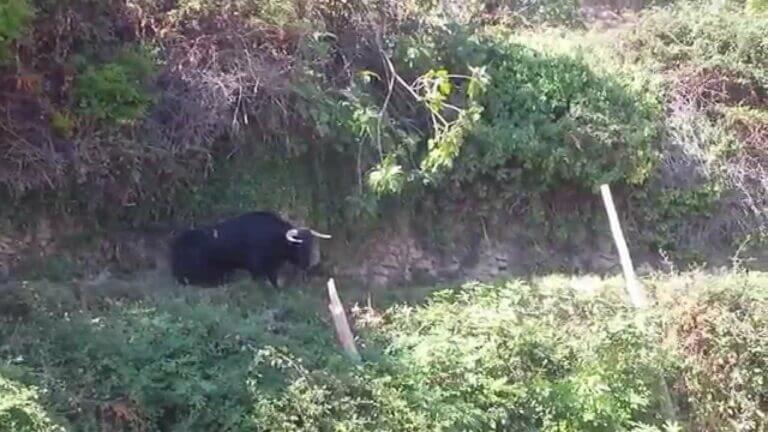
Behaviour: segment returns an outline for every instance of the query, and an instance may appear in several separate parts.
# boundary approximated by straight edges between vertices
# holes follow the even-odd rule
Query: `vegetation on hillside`
[[[525,2],[388,0],[295,2],[282,0],[0,0],[0,259],[12,254],[6,235],[45,216],[55,220],[73,219],[89,229],[214,217],[261,207],[284,211],[295,219],[345,227],[347,235],[369,236],[375,219],[398,211],[413,212],[420,226],[443,228],[434,219],[470,217],[473,227],[492,214],[527,216],[536,230],[568,233],[567,217],[582,225],[596,217],[590,206],[577,207],[602,182],[613,184],[628,231],[640,246],[687,253],[768,236],[768,18],[765,0],[730,2],[684,1],[649,9],[610,31],[588,30],[573,0]],[[65,255],[32,270],[59,274],[59,282],[21,282],[17,291],[0,290],[0,430],[29,431],[76,430],[520,430],[581,431],[765,430],[768,405],[768,276],[762,273],[669,276],[649,280],[659,304],[640,316],[624,304],[617,280],[550,278],[469,285],[434,294],[422,305],[395,304],[385,311],[354,309],[364,364],[352,365],[340,354],[318,293],[258,293],[237,286],[202,292],[156,293],[141,299],[142,281],[120,281],[129,299],[87,305],[70,291]],[[668,421],[658,376],[669,384],[680,424]]]
[[[638,315],[626,304],[620,279],[549,277],[490,285],[474,283],[433,294],[421,305],[394,304],[386,310],[352,309],[364,363],[357,367],[342,356],[322,301],[316,293],[271,295],[248,293],[241,286],[179,295],[165,294],[78,311],[74,299],[53,292],[51,285],[28,285],[38,300],[24,318],[0,326],[0,429],[17,431],[88,430],[392,430],[498,430],[593,431],[758,430],[765,428],[768,309],[768,276],[762,273],[709,276],[693,273],[647,280],[659,303],[649,312]],[[665,417],[658,379],[660,373],[670,387],[679,423],[675,426]]]
[[[729,206],[737,210],[728,212],[729,222],[717,221],[733,231],[750,232],[765,235],[767,227],[766,176],[766,145],[765,124],[762,120],[768,101],[768,59],[765,48],[768,23],[764,16],[747,16],[741,13],[698,8],[694,5],[683,4],[667,12],[649,15],[625,35],[626,55],[651,70],[660,71],[665,81],[667,113],[667,139],[661,144],[664,190],[679,194],[697,194],[699,202],[710,201],[709,210],[717,215],[717,207]],[[680,177],[688,177],[687,183]]]
[[[597,184],[610,182],[628,209],[628,230],[655,254],[659,248],[682,256],[708,244],[731,245],[762,238],[767,234],[766,111],[768,93],[766,15],[739,3],[713,7],[707,2],[682,2],[645,10],[640,16],[607,32],[587,29],[575,2],[550,0],[517,6],[507,2],[398,1],[372,0],[353,5],[332,0],[306,3],[281,1],[172,1],[8,0],[0,10],[0,42],[7,53],[0,64],[3,90],[0,99],[0,178],[3,220],[9,228],[33,224],[40,215],[59,220],[69,218],[90,229],[205,220],[253,208],[272,208],[318,226],[344,227],[350,236],[359,235],[391,208],[415,212],[422,221],[456,214],[446,208],[470,208],[475,216],[523,212],[539,226],[563,226],[554,210],[566,194],[574,206],[591,201]],[[600,218],[583,209],[581,219]]]

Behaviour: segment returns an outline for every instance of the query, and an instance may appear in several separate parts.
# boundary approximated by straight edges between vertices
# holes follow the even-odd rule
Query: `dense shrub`
[[[484,122],[475,133],[476,142],[471,145],[468,157],[468,166],[480,166],[480,173],[489,174],[501,167],[520,166],[526,177],[534,178],[533,183],[546,188],[575,184],[592,187],[602,183],[625,182],[639,185],[648,177],[653,166],[653,147],[657,136],[656,113],[638,96],[633,95],[609,76],[598,76],[584,63],[571,58],[554,56],[517,45],[501,45],[489,59],[494,65],[491,70],[492,81],[485,104]],[[471,175],[471,169],[460,174]]]
[[[437,32],[433,38],[404,39],[397,52],[406,71],[421,70],[426,66],[445,66],[454,74],[470,74],[473,65],[484,65],[488,84],[474,98],[479,106],[473,109],[472,85],[453,79],[454,90],[445,96],[450,102],[463,107],[477,118],[465,123],[455,122],[465,130],[452,153],[448,155],[451,178],[470,184],[480,176],[523,187],[527,190],[551,190],[565,186],[589,188],[605,182],[643,183],[649,176],[654,166],[657,139],[659,135],[660,109],[653,96],[644,96],[641,89],[631,89],[621,80],[620,72],[596,71],[582,56],[540,51],[523,43],[452,27]],[[430,151],[442,145],[439,141]],[[425,161],[429,162],[431,156],[428,152]]]
[[[135,10],[121,10],[111,23],[91,36],[106,34],[104,50],[78,47],[79,39],[63,40],[59,51],[73,53],[68,63],[96,51],[94,58],[109,59],[127,43],[114,39],[143,22],[164,21],[170,28],[158,34],[145,29],[124,39],[162,46],[163,67],[156,87],[146,87],[147,72],[121,59],[89,65],[75,77],[74,107],[57,107],[48,120],[58,137],[69,138],[82,120],[72,115],[136,125],[110,137],[98,128],[80,136],[72,151],[89,153],[38,159],[24,168],[37,179],[22,185],[24,174],[6,180],[19,196],[51,187],[56,195],[89,194],[94,190],[119,191],[118,205],[98,197],[74,211],[102,214],[173,214],[181,192],[197,191],[218,160],[226,165],[234,157],[248,159],[305,156],[315,159],[316,185],[343,170],[345,178],[332,188],[342,204],[368,202],[362,179],[367,171],[369,184],[379,191],[396,192],[427,180],[440,187],[454,182],[433,174],[449,170],[454,181],[471,183],[481,178],[526,191],[567,187],[589,188],[601,182],[644,183],[654,168],[659,134],[655,89],[627,83],[617,71],[595,69],[596,56],[586,50],[568,55],[531,45],[521,39],[503,40],[498,27],[482,27],[481,14],[530,13],[552,22],[546,10],[571,10],[571,2],[495,2],[465,6],[483,12],[460,25],[450,13],[461,8],[451,2],[401,3],[373,2],[359,11],[320,2],[308,9],[279,1],[266,2],[240,1],[221,7],[225,2],[188,0],[166,11],[153,1],[144,2],[138,17]],[[656,11],[625,39],[640,58],[674,59],[677,52],[708,65],[732,57],[745,68],[761,65],[761,21],[753,17],[736,36],[735,14],[726,16],[727,26],[701,10],[690,20],[684,8]],[[129,170],[114,176],[108,167],[125,156],[113,147],[134,147]],[[378,41],[370,27],[391,14],[398,16]],[[84,174],[74,182],[66,178],[68,160],[77,159]],[[331,153],[342,154],[334,168],[325,167]],[[680,46],[670,47],[667,29],[674,32]],[[382,56],[392,55],[395,69],[390,70]],[[35,159],[35,148],[18,143]],[[431,121],[441,115],[451,127]],[[151,211],[133,212],[133,208],[152,206]],[[52,9],[45,22],[57,20]],[[730,42],[737,54],[722,48]],[[261,52],[255,64],[251,52]],[[403,81],[394,80],[394,70]],[[393,6],[404,8],[393,14]]]
[[[39,317],[37,324],[20,328],[21,333],[3,334],[3,340],[12,340],[17,354],[22,354],[39,367],[44,366],[50,375],[41,385],[49,403],[63,413],[72,401],[83,413],[75,419],[76,430],[100,430],[99,421],[106,421],[136,427],[143,425],[180,430],[246,430],[252,400],[246,386],[256,351],[267,343],[286,347],[310,365],[316,360],[328,361],[335,355],[330,336],[311,313],[304,313],[296,304],[272,311],[260,307],[258,313],[221,303],[223,297],[214,295],[190,300],[166,300],[159,304],[139,304],[111,309],[107,314],[75,314],[71,319],[52,311]],[[44,327],[51,337],[35,341],[30,337]],[[125,411],[113,418],[104,418],[104,412]],[[285,317],[291,317],[289,326],[284,323]]]
[[[649,409],[656,406],[659,394],[655,390],[656,373],[664,368],[663,355],[640,322],[631,318],[631,311],[620,307],[620,303],[594,298],[581,298],[568,288],[565,279],[546,279],[535,285],[512,283],[493,287],[478,285],[465,287],[462,291],[438,294],[427,306],[413,310],[409,308],[395,309],[387,333],[394,341],[390,348],[411,370],[405,381],[418,383],[419,393],[430,395],[427,403],[434,418],[449,428],[477,430],[625,430],[635,423],[650,420]]]
[[[78,76],[75,85],[74,94],[79,112],[83,115],[100,120],[105,120],[119,124],[138,120],[146,114],[152,100],[147,88],[148,81],[153,71],[152,60],[142,52],[136,51],[127,51],[114,62],[108,63],[97,67],[89,66],[82,74]]]
[[[174,297],[161,296],[134,303],[117,303],[99,311],[73,312],[71,300],[42,300],[24,323],[0,327],[2,361],[16,369],[0,369],[6,400],[13,400],[24,420],[48,412],[68,417],[73,430],[97,430],[104,425],[170,430],[380,430],[384,431],[465,430],[534,430],[556,431],[597,430],[664,430],[663,400],[658,385],[659,373],[670,383],[682,421],[707,430],[728,430],[730,423],[757,431],[766,424],[759,411],[765,402],[765,339],[766,274],[732,275],[717,277],[682,276],[652,280],[650,284],[661,299],[660,307],[649,315],[639,316],[625,305],[619,280],[573,279],[554,277],[489,285],[475,284],[437,293],[421,306],[396,305],[381,315],[367,309],[356,312],[357,329],[365,363],[357,367],[348,363],[337,348],[331,327],[323,320],[324,306],[314,295],[269,295],[240,293],[241,286]],[[15,382],[33,383],[39,389],[35,398],[30,387]]]

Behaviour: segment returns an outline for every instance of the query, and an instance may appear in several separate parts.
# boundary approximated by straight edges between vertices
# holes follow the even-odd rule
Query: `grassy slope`
[[[492,285],[471,284],[434,294],[418,306],[397,302],[382,313],[364,309],[354,312],[365,364],[355,368],[339,354],[320,292],[265,294],[240,286],[180,295],[171,293],[91,311],[75,311],[62,295],[55,302],[42,299],[24,321],[1,326],[0,365],[0,424],[15,431],[51,430],[45,419],[70,430],[120,430],[216,430],[534,430],[625,430],[662,424],[659,395],[654,378],[659,371],[667,377],[684,423],[707,430],[759,430],[765,426],[766,385],[762,371],[768,366],[768,273],[709,276],[694,274],[655,278],[647,281],[660,300],[657,309],[640,320],[624,305],[619,279],[550,277]]]

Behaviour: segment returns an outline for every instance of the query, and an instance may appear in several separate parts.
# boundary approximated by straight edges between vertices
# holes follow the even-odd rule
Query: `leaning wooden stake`
[[[633,305],[637,308],[643,308],[647,307],[648,302],[643,288],[637,279],[626,242],[622,231],[609,186],[603,183],[600,188],[605,207],[608,215],[611,230],[619,255],[626,283],[626,287]]]
[[[329,298],[330,299],[329,308],[335,327],[338,338],[347,355],[355,362],[360,362],[361,358],[356,348],[351,330],[344,309],[337,292],[334,279],[330,278],[327,283]]]
[[[648,306],[648,302],[646,294],[643,287],[637,279],[626,242],[622,231],[609,186],[606,183],[600,186],[601,193],[608,216],[611,230],[619,255],[626,283],[626,287],[632,303],[636,309],[643,309]],[[665,412],[667,418],[674,421],[677,417],[673,402],[663,375],[659,374],[658,379],[658,387],[664,400],[664,406]]]

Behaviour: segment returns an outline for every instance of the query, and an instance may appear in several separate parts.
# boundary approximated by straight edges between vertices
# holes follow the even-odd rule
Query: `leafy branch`
[[[434,176],[452,167],[455,159],[459,154],[466,133],[480,117],[483,109],[477,101],[487,87],[489,77],[484,67],[470,67],[471,75],[450,74],[446,69],[432,69],[420,76],[412,83],[408,83],[398,73],[392,61],[382,50],[381,54],[389,75],[388,92],[377,118],[377,144],[380,154],[380,162],[368,173],[368,184],[377,194],[388,194],[400,192],[407,182],[419,179],[428,181]],[[427,153],[417,166],[408,171],[398,160],[396,152],[385,155],[382,150],[381,139],[381,122],[391,100],[396,82],[417,103],[427,110],[431,123],[432,136],[427,140]],[[458,87],[454,82],[460,80],[466,82],[466,106],[461,106],[449,102]]]

